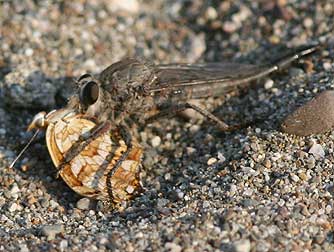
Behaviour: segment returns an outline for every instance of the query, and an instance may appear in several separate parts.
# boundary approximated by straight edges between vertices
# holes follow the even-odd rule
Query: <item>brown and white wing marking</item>
[[[60,175],[71,188],[78,193],[84,196],[99,199],[108,199],[108,194],[106,181],[108,173],[113,167],[127,147],[122,139],[118,143],[114,143],[108,131],[102,134],[92,141],[77,155],[69,162],[64,167],[60,172]],[[83,118],[79,115],[64,118],[48,126],[46,134],[46,139],[49,152],[56,167],[59,167],[67,151],[69,151],[73,144],[79,140],[80,136],[87,134],[96,125],[93,121]],[[111,182],[114,202],[119,202],[127,200],[133,197],[135,193],[141,189],[139,178],[140,166],[142,151],[137,143],[133,143],[134,147],[128,158],[122,162],[121,166],[111,179]],[[113,154],[112,160],[106,168],[102,165],[109,154]]]

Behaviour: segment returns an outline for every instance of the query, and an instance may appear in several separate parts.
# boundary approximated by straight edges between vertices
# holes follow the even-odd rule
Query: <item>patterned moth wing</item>
[[[122,139],[116,144],[109,132],[102,134],[92,141],[77,155],[58,172],[69,187],[79,194],[84,196],[102,200],[107,200],[109,198],[106,180],[108,172],[111,170],[123,152],[128,149],[125,143]],[[48,149],[55,166],[59,167],[66,153],[79,138],[81,136],[85,136],[96,124],[92,121],[84,118],[80,115],[70,115],[47,125],[46,140]],[[112,202],[117,203],[131,199],[142,190],[139,177],[141,162],[142,150],[137,142],[133,142],[133,148],[126,160],[124,160],[119,168],[111,178],[112,192],[113,195]],[[109,153],[113,153],[113,158],[105,170],[101,166]]]

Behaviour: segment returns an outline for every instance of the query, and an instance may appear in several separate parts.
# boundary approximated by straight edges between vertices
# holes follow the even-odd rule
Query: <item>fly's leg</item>
[[[106,178],[106,182],[108,194],[111,201],[112,203],[113,201],[113,194],[112,190],[111,179],[113,176],[117,171],[121,165],[124,160],[126,160],[130,153],[132,149],[132,137],[128,128],[127,125],[123,124],[120,127],[120,134],[121,138],[125,143],[127,147],[126,151],[122,153],[121,157],[118,159],[116,163],[110,170],[107,174]],[[104,164],[107,167],[113,158],[114,157],[114,153],[110,153],[106,158]]]
[[[83,136],[84,135],[80,136],[78,141],[74,143],[64,156],[63,160],[57,168],[58,170],[58,175],[62,170],[71,160],[77,156],[93,141],[106,132],[110,132],[110,136],[114,135],[115,128],[112,127],[110,122],[107,121],[98,125],[97,125],[89,131],[87,135]],[[129,130],[127,126],[122,124],[119,129],[120,131],[120,139],[124,140],[127,147],[126,151],[123,153],[116,163],[108,173],[107,175],[106,182],[108,193],[111,202],[113,198],[111,180],[112,176],[116,173],[118,169],[124,160],[126,160],[128,156],[132,149],[132,138]],[[98,169],[102,171],[105,171],[115,155],[114,151],[111,151],[107,156],[102,164]],[[120,146],[119,145],[114,147],[115,149]]]
[[[179,104],[170,108],[168,108],[153,116],[149,118],[148,118],[146,122],[149,123],[159,118],[164,117],[173,116],[178,112],[180,112],[186,109],[190,108],[196,111],[205,117],[217,124],[219,128],[223,131],[226,131],[231,130],[230,126],[229,126],[210,112],[206,110],[188,102],[187,103]]]
[[[210,120],[218,125],[219,128],[223,131],[228,131],[230,127],[224,122],[210,112],[193,104],[189,103],[185,103],[185,109],[190,108],[194,110]]]
[[[62,161],[57,168],[58,169],[57,176],[58,177],[60,173],[63,169],[70,161],[81,153],[85,148],[87,146],[93,141],[101,135],[110,130],[111,126],[110,122],[106,122],[102,123],[94,127],[85,135],[81,135],[78,140],[73,144],[67,152],[66,152]]]

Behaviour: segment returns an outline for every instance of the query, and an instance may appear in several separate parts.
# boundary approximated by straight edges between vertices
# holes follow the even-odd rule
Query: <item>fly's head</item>
[[[79,113],[83,114],[88,117],[95,118],[99,121],[105,120],[106,118],[105,114],[106,114],[110,105],[110,101],[106,101],[108,96],[104,91],[99,80],[95,79],[92,75],[88,74],[84,74],[77,80],[78,90],[77,97],[79,101]]]

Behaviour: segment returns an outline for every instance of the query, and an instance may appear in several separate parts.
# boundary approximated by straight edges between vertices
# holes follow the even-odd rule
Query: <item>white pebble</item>
[[[305,18],[303,23],[306,28],[311,28],[313,26],[313,22],[312,18],[308,18],[310,17],[306,18]]]
[[[60,242],[59,246],[61,251],[65,251],[63,250],[67,249],[68,245],[68,241],[64,239]]]
[[[252,196],[253,194],[253,190],[254,189],[248,188],[244,190],[244,195],[247,196]]]
[[[14,183],[11,188],[10,191],[11,194],[14,195],[20,192],[20,190],[17,184],[15,183]]]
[[[271,158],[273,162],[274,160],[274,162],[280,159],[282,156],[280,153],[276,152],[276,154],[275,152]]]
[[[184,192],[181,191],[177,193],[177,195],[179,199],[183,199],[184,197]]]
[[[190,155],[194,153],[195,151],[196,153],[196,148],[191,147],[187,147],[186,150],[187,154]]]
[[[271,89],[274,85],[274,81],[271,79],[269,79],[265,82],[264,87],[266,90]]]
[[[204,201],[203,204],[203,208],[207,208],[210,207],[210,203],[208,201]]]
[[[166,242],[168,243],[165,243],[165,249],[166,249],[171,252],[180,252],[182,251],[182,247],[179,245],[175,243],[170,242]]]
[[[134,187],[129,185],[126,189],[126,192],[129,194],[133,194],[133,193],[135,189]]]
[[[164,176],[165,180],[169,181],[168,180],[170,181],[171,179],[171,174],[170,173],[166,173]]]
[[[195,124],[196,125],[192,125],[189,129],[190,132],[193,133],[197,132],[200,128],[200,126]]]
[[[18,204],[14,202],[15,203],[11,203],[8,209],[9,212],[13,212],[19,210],[21,208]]]
[[[218,152],[217,156],[219,160],[219,162],[225,162],[226,160],[225,156],[222,154],[224,153]]]
[[[140,5],[138,1],[136,0],[126,0],[120,1],[116,0],[112,0],[110,4],[108,6],[112,12],[119,12],[123,11],[131,13],[136,13],[139,11]]]
[[[56,201],[52,200],[50,200],[50,206],[53,208],[55,208],[59,206],[59,205]]]
[[[324,70],[328,71],[332,68],[332,64],[329,62],[324,62],[323,65]]]
[[[208,158],[207,165],[211,165],[217,162],[217,159],[213,157],[212,156],[209,160]]]
[[[161,143],[161,138],[158,136],[156,136],[151,139],[151,143],[152,147],[158,147]]]
[[[323,148],[320,144],[314,143],[311,148],[310,147],[309,153],[314,155],[315,158],[323,158],[325,157],[325,153]]]
[[[291,174],[290,175],[291,179],[295,182],[297,182],[301,179],[295,174],[293,173]]]
[[[241,240],[234,242],[234,251],[239,252],[249,252],[251,248],[251,245],[249,240],[248,239],[246,240]]]
[[[28,47],[25,51],[25,55],[28,56],[32,56],[33,54],[33,49],[29,48]]]
[[[237,191],[237,186],[233,184],[230,186],[230,194],[234,195]]]
[[[212,7],[208,7],[207,11],[206,9],[206,14],[207,18],[212,20],[216,19],[218,15],[216,10]]]

